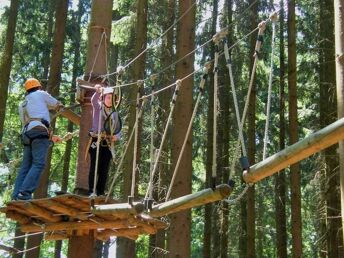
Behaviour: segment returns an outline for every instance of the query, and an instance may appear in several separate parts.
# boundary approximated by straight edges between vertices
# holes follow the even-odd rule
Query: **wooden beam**
[[[112,236],[125,237],[134,240],[136,240],[140,234],[145,234],[144,230],[141,229],[143,228],[136,227],[134,228],[126,228],[113,230],[109,229],[98,232],[97,233],[96,238],[102,241],[106,241]]]
[[[339,120],[316,132],[312,134],[300,141],[292,145],[262,161],[250,167],[249,171],[245,171],[243,175],[245,182],[250,183],[254,183],[259,181],[295,163],[304,159],[317,152],[321,151],[326,148],[344,139],[344,118]]]
[[[45,209],[40,207],[35,204],[31,203],[28,201],[18,201],[11,204],[19,208],[23,209],[29,212],[50,222],[56,222],[61,221],[61,217],[54,216],[53,213]]]
[[[112,215],[116,217],[126,215],[126,217],[129,215],[136,215],[144,211],[144,205],[141,203],[133,203],[135,204],[131,205],[128,203],[120,203],[118,204],[111,204],[95,205],[93,212],[95,214],[107,214]]]
[[[50,199],[45,199],[47,200],[40,200],[40,204],[43,205],[49,209],[57,212],[61,214],[59,215],[67,215],[73,217],[75,217],[79,215],[80,214],[79,210],[73,208],[60,203],[54,200]]]
[[[66,108],[66,109],[61,110],[59,114],[62,116],[66,118],[76,125],[80,125],[80,115],[77,114],[71,110]]]
[[[7,211],[6,213],[6,217],[18,222],[18,223],[23,224],[27,224],[31,222],[31,221],[30,217],[24,215],[14,211]]]
[[[46,233],[44,236],[44,239],[47,240],[52,240],[56,241],[57,240],[61,240],[68,239],[68,238],[67,234],[63,233],[59,233],[49,232],[50,233]]]
[[[130,225],[127,220],[118,220],[114,221],[104,221],[100,222],[94,221],[81,221],[69,222],[49,223],[40,225],[34,224],[21,225],[21,231],[24,232],[43,232],[61,230],[84,230],[82,229],[91,230],[101,228],[121,228],[130,226]]]
[[[205,189],[199,192],[180,197],[176,199],[171,200],[164,203],[153,206],[152,210],[148,212],[148,215],[155,217],[159,217],[195,207],[209,203],[221,200],[229,196],[232,191],[232,189],[229,185],[223,184],[218,186],[217,186],[215,190],[210,189]]]

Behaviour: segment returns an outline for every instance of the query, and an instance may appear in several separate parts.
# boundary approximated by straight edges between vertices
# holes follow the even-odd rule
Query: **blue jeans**
[[[17,199],[18,194],[21,193],[27,199],[31,199],[32,194],[38,186],[40,177],[46,163],[46,159],[47,153],[50,143],[49,138],[36,138],[38,139],[33,139],[30,145],[24,145],[23,160],[19,171],[16,180],[14,190],[12,195],[12,199]]]

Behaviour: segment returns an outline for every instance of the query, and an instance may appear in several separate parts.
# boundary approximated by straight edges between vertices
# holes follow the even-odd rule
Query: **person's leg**
[[[19,189],[20,193],[25,196],[23,199],[27,197],[29,199],[31,199],[31,194],[34,192],[38,185],[41,174],[45,166],[46,162],[46,158],[48,149],[50,144],[49,139],[45,138],[41,138],[43,139],[34,139],[31,144],[32,156],[32,164],[30,169],[28,172],[22,185]]]
[[[97,192],[97,195],[104,195],[105,191],[106,183],[108,174],[109,166],[111,159],[112,158],[111,153],[108,147],[106,146],[102,146],[101,148],[98,170]]]
[[[91,194],[93,193],[94,183],[95,163],[96,163],[96,143],[93,141],[89,149],[90,159],[90,165],[88,182],[89,184],[89,194]]]
[[[12,198],[13,200],[17,199],[17,196],[19,192],[19,190],[23,183],[30,169],[32,163],[32,159],[31,146],[29,145],[24,145],[23,156],[23,158],[20,169],[19,169],[17,177],[15,183],[14,190],[12,194]]]

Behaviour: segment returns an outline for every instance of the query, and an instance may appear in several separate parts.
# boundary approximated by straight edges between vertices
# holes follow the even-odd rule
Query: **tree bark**
[[[335,0],[334,3],[335,30],[335,46],[336,68],[336,78],[337,100],[337,104],[338,118],[344,117],[344,13],[343,8],[344,4],[344,0]],[[342,229],[344,226],[344,141],[339,142],[339,151],[340,173],[340,181],[341,203],[341,219]],[[344,240],[344,230],[342,230],[343,238]],[[341,246],[344,245],[342,241]]]
[[[296,58],[296,31],[295,8],[295,0],[291,0],[288,4],[288,81],[289,103],[289,129],[290,135],[289,140],[290,144],[296,143],[298,140],[298,129],[297,106],[297,91]],[[300,170],[299,164],[297,163],[290,166],[291,180],[291,223],[293,257],[298,258],[302,256],[302,233],[301,208]]]
[[[285,170],[281,170],[278,174],[275,175],[275,205],[276,209],[275,213],[276,229],[276,240],[277,258],[287,258],[287,233],[286,222],[287,224],[286,215],[286,181]],[[285,136],[286,132],[285,117],[285,65],[284,42],[284,8],[282,8],[280,12],[280,32],[279,36],[280,40],[280,72],[279,77],[280,81],[279,85],[280,89],[279,96],[279,116],[280,120],[279,125],[279,147],[282,151],[285,147]],[[284,1],[282,0],[280,2],[280,6],[284,6]]]
[[[193,79],[190,77],[182,81],[182,86],[179,91],[179,96],[175,105],[175,110],[173,118],[172,145],[172,167],[174,168],[178,159],[178,156],[184,141],[184,137],[192,114],[192,101]],[[191,215],[190,211],[184,211],[170,216],[171,220],[168,242],[169,257],[190,257],[191,253],[190,254]],[[190,1],[179,1],[179,14],[187,13],[183,18],[183,23],[178,22],[177,29],[177,50],[176,59],[178,60],[183,57],[194,49],[195,41],[195,9],[194,0]],[[179,171],[172,189],[171,198],[189,194],[191,191],[192,157],[192,136],[190,135],[184,151],[183,157],[180,162]],[[184,59],[176,65],[176,78],[179,79],[183,78],[194,71],[194,53]],[[186,11],[193,5],[193,8],[186,13]]]
[[[0,62],[0,93],[1,91],[0,98],[0,143],[2,142],[3,134],[4,123],[6,110],[6,105],[8,93],[8,88],[10,72],[11,72],[12,60],[13,49],[16,26],[17,21],[18,11],[20,0],[12,0],[10,5],[7,28],[6,33],[6,39],[4,48],[4,52],[2,54]]]
[[[43,52],[42,63],[43,69],[42,80],[41,82],[44,89],[46,90],[49,71],[50,63],[50,56],[52,45],[51,39],[53,38],[54,15],[57,1],[50,1],[46,4],[49,6],[49,11],[47,25],[47,41],[42,52]]]
[[[320,124],[322,128],[336,121],[337,116],[336,115],[337,108],[336,101],[336,88],[335,62],[332,58],[335,56],[333,43],[334,41],[334,12],[333,1],[327,0],[323,1],[319,1],[320,7],[320,44],[319,61],[320,65],[319,69],[320,89]],[[336,155],[337,145],[334,145],[324,151],[323,155],[325,159],[326,187],[325,191],[327,214],[327,231],[326,229],[327,251],[328,257],[343,257],[342,238],[341,228],[340,215],[340,207],[339,164],[338,156]]]

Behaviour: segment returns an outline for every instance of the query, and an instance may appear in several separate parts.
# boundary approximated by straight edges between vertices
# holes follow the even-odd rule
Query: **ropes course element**
[[[179,88],[180,88],[182,83],[181,82],[179,79],[176,83],[176,87],[172,98],[170,112],[168,117],[167,120],[164,131],[161,141],[160,146],[157,153],[157,156],[154,161],[154,165],[149,182],[149,184],[146,192],[145,199],[147,199],[149,197],[149,199],[153,199],[153,196],[149,196],[149,193],[151,193],[153,192],[151,188],[153,187],[153,179],[158,166],[158,162],[161,155],[161,153],[167,134],[168,128],[170,124],[175,105],[178,95]]]
[[[259,59],[258,55],[260,51],[261,45],[263,41],[263,36],[266,26],[266,21],[264,21],[258,24],[258,35],[255,47],[255,52],[253,56],[254,58],[254,62],[252,67],[249,86],[243,113],[240,124],[239,128],[239,132],[243,127],[245,122],[246,116],[248,110],[249,102],[253,84],[255,72],[256,71],[257,63]],[[230,178],[233,178],[235,171],[234,166],[235,168],[235,163],[238,156],[238,152],[240,148],[240,136],[239,134],[239,139],[237,140],[234,152],[231,168],[230,174]],[[249,167],[248,161],[244,159],[242,159],[242,163],[245,167]]]
[[[105,201],[107,203],[112,192],[114,185],[115,182],[119,174],[121,168],[123,164],[124,158],[129,148],[129,145],[133,137],[135,130],[135,129],[138,125],[138,120],[137,118],[133,127],[129,138],[125,146],[125,148],[120,161],[117,167],[117,169],[114,176],[112,181],[107,195]],[[144,98],[140,106],[140,110],[138,114],[139,119],[141,117],[143,112],[143,108],[147,100],[147,98]]]
[[[266,114],[266,121],[265,125],[264,138],[263,143],[264,141],[263,150],[263,161],[266,157],[267,153],[267,145],[269,140],[268,137],[269,126],[270,116],[271,99],[272,87],[273,67],[273,63],[275,46],[276,25],[276,24],[278,17],[276,12],[275,12],[271,14],[270,19],[272,22],[272,38],[271,49],[272,47],[270,66],[269,82],[268,91],[267,105]]]
[[[165,201],[169,200],[173,185],[179,168],[180,162],[184,152],[186,144],[190,134],[193,122],[197,112],[201,97],[204,95],[204,87],[206,79],[207,78],[210,67],[210,63],[207,63],[204,68],[204,72],[201,80],[199,88],[199,92],[193,112],[192,116],[190,120],[186,134],[184,138],[183,144],[176,163],[173,174],[168,191],[166,195]]]
[[[134,130],[134,141],[133,156],[132,175],[131,192],[131,196],[128,197],[129,203],[132,203],[133,199],[134,199],[136,182],[137,161],[138,143],[138,137],[139,129],[137,125]],[[139,117],[140,108],[139,110],[140,103],[140,99],[141,89],[143,86],[143,81],[138,81],[137,84],[138,88],[137,89],[137,94],[136,111],[135,120],[136,118],[135,124],[138,124],[141,117]]]
[[[151,133],[150,156],[150,178],[153,178],[152,175],[153,170],[155,161],[155,156],[154,137],[154,133],[155,135],[153,128],[155,128],[155,107],[154,105],[155,101],[154,94],[151,98],[151,110],[150,115]],[[153,75],[155,76],[151,76],[152,86],[152,93],[154,93],[155,88],[155,84],[157,76]],[[153,196],[153,187],[150,189],[149,196]]]

